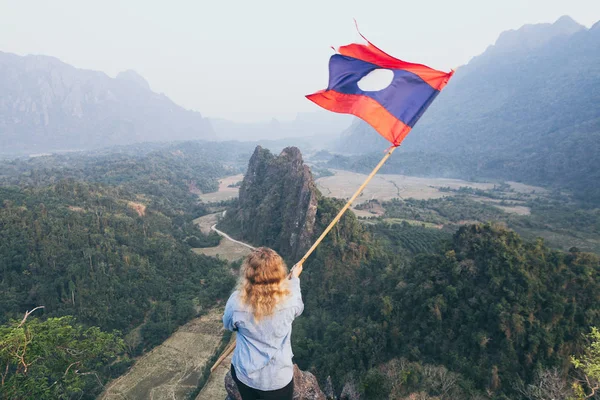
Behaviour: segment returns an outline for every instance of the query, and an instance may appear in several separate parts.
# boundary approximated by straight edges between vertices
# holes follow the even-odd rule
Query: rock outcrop
[[[308,372],[302,371],[294,364],[294,400],[327,400],[323,392],[322,392],[314,375]],[[225,378],[225,385],[228,395],[227,400],[242,400],[236,385],[232,377],[230,372],[228,372]]]
[[[360,400],[360,393],[354,381],[347,381],[342,390],[342,392],[340,396],[340,400]]]
[[[238,206],[228,211],[227,216],[220,224],[226,232],[235,234],[244,240],[258,246],[267,246],[272,248],[291,259],[299,259],[310,246],[315,224],[318,193],[310,169],[304,164],[300,150],[295,147],[287,147],[276,157],[267,149],[257,146],[249,162],[248,169],[240,188]]]

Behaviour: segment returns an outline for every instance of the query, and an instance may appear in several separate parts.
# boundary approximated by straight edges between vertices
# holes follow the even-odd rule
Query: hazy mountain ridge
[[[124,71],[114,79],[101,72],[79,69],[52,57],[36,55],[22,56],[0,52],[0,144],[4,152],[86,149],[148,141],[203,139],[215,138],[211,126],[200,113],[184,109],[176,104],[163,94],[153,93],[145,79],[133,71]]]
[[[284,140],[307,143],[316,148],[326,146],[344,129],[350,124],[352,116],[335,114],[320,110],[314,112],[298,113],[294,120],[286,121],[276,120],[250,123],[203,117],[200,113],[182,108],[165,95],[153,92],[145,78],[133,70],[122,71],[114,79],[102,72],[75,68],[52,56],[34,55],[23,56],[0,52],[0,146],[3,154],[95,149],[136,143],[181,140]]]
[[[496,44],[458,69],[455,76],[405,140],[401,151],[444,154],[461,160],[462,168],[440,171],[447,175],[461,177],[466,173],[472,176],[518,179],[537,184],[559,184],[575,190],[596,186],[600,179],[596,172],[600,163],[600,116],[597,111],[600,103],[600,24],[587,30],[566,16],[551,24],[532,25],[501,34]],[[385,144],[370,127],[361,121],[344,134],[339,143],[339,151],[350,153],[381,152]]]
[[[518,29],[505,31],[500,34],[495,44],[487,49],[486,54],[492,51],[499,52],[505,51],[512,52],[517,49],[522,50],[532,50],[541,46],[558,37],[567,37],[579,32],[587,30],[586,27],[578,23],[568,16],[563,16],[554,23],[527,24]]]
[[[142,88],[149,90],[151,90],[150,86],[146,79],[133,70],[127,70],[119,73],[116,77],[116,79],[120,79],[125,81],[132,82],[136,84]]]
[[[568,35],[563,28],[565,16],[550,26],[557,30],[548,29],[548,24],[526,26],[516,31],[508,31],[501,34],[497,42],[480,55],[473,58],[468,64],[457,69],[456,74],[424,115],[404,142],[404,147],[410,150],[439,151],[455,153],[474,153],[481,150],[487,151],[492,145],[514,146],[512,139],[535,139],[553,128],[545,126],[539,127],[538,123],[548,116],[557,122],[559,127],[571,126],[579,121],[586,121],[598,117],[596,110],[588,104],[600,104],[600,90],[592,90],[600,87],[600,36],[597,24],[589,30],[584,28]],[[352,145],[354,131],[363,136],[373,137],[374,131],[361,120],[358,125],[365,126],[347,132],[340,142]],[[344,151],[362,153],[366,151],[380,150],[378,146],[362,149],[346,146]],[[559,118],[551,113],[563,109],[580,111],[575,113],[562,113]],[[488,128],[495,133],[503,131],[504,135],[493,136],[477,129]],[[541,42],[536,46],[526,48],[523,42]],[[529,105],[526,101],[538,101],[533,107],[522,108]],[[545,41],[540,38],[541,31],[549,35]],[[526,137],[521,137],[521,131],[527,131]],[[508,131],[506,124],[515,129]],[[530,133],[529,128],[538,128]],[[577,109],[582,104],[589,105]],[[519,45],[508,46],[513,42]]]

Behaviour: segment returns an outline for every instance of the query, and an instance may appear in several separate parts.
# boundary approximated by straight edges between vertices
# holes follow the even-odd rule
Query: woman
[[[231,374],[238,387],[243,400],[270,399],[284,400],[293,398],[293,354],[290,340],[293,320],[303,312],[304,307],[301,295],[299,276],[302,270],[302,264],[296,264],[289,275],[284,261],[276,252],[269,248],[261,247],[254,250],[245,259],[240,270],[240,280],[237,288],[230,297],[226,305],[223,320],[226,329],[237,332],[236,346],[231,364]]]

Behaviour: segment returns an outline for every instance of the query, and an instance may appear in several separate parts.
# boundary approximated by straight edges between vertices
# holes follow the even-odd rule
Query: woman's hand
[[[293,266],[291,271],[290,273],[291,277],[293,277],[298,278],[301,273],[303,269],[303,265],[299,263]]]

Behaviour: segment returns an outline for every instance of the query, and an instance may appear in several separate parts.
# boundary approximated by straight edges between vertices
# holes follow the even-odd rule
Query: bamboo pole
[[[395,150],[398,146],[394,146],[389,149],[381,160],[372,171],[363,183],[331,222],[327,228],[323,232],[301,259],[296,265],[303,264],[306,260],[317,247],[329,232],[337,223],[345,212],[352,204],[383,165]],[[237,341],[233,340],[216,362],[211,369],[211,373],[216,369],[221,362],[232,352],[234,351],[236,342]],[[291,270],[290,275],[291,277]]]
[[[234,350],[236,345],[236,342],[235,337],[228,345],[222,354],[217,360],[211,369],[211,374],[221,362]]]
[[[384,164],[394,151],[397,148],[392,146],[388,152],[385,155],[363,183],[345,205],[339,212],[329,225],[297,264],[303,264],[306,260],[321,242],[324,238],[340,219],[347,209],[351,206],[355,199],[359,196],[370,181]]]

